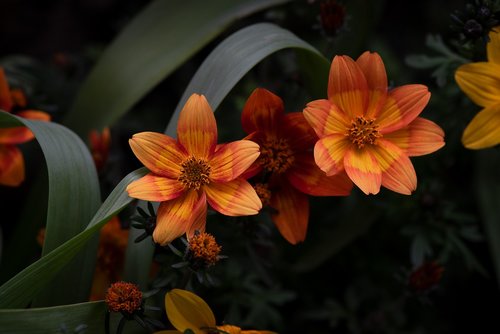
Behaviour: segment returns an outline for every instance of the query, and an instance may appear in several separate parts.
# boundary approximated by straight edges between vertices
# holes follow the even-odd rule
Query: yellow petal
[[[213,182],[204,187],[207,197],[207,201],[213,209],[225,215],[232,216],[238,216],[255,215],[262,207],[261,201],[252,186],[245,180],[241,178],[237,178],[229,182],[221,183],[215,183]]]
[[[173,289],[166,294],[165,299],[165,304],[167,316],[169,320],[178,331],[183,332],[188,329],[190,329],[196,334],[202,334],[207,332],[200,329],[206,327],[215,327],[215,317],[212,311],[206,302],[201,298],[190,291],[178,289]]]
[[[203,95],[193,94],[188,100],[180,113],[177,128],[177,137],[180,143],[190,155],[207,160],[209,159],[215,150],[217,141],[217,127],[215,118],[211,107],[206,99]]]
[[[460,66],[455,73],[455,80],[465,94],[476,104],[483,107],[487,107],[500,102],[500,64],[489,62],[479,62],[475,63],[471,63]]]
[[[316,100],[308,103],[306,107],[303,111],[304,116],[306,120],[315,131],[319,138],[322,138],[331,134],[344,134],[350,123],[346,115],[334,104],[327,100],[322,100]]]
[[[177,180],[155,175],[151,173],[129,184],[126,189],[130,197],[148,201],[161,202],[171,200],[180,196],[185,190],[183,184]]]
[[[342,172],[344,170],[344,166],[343,162],[346,151],[350,146],[350,142],[347,140],[345,135],[337,134],[333,134],[319,140],[315,145],[314,150],[314,155],[315,161],[319,168],[325,172],[329,176]]]
[[[25,168],[23,156],[20,150],[14,145],[0,145],[0,185],[13,186],[18,186],[24,181],[25,175]]]
[[[231,181],[238,177],[250,167],[260,154],[259,145],[253,141],[247,140],[241,140],[218,146],[210,163],[212,169],[210,175],[210,180],[217,182],[226,182]]]
[[[356,147],[352,147],[347,150],[344,160],[344,166],[347,174],[356,185],[366,194],[376,194],[380,191],[380,187],[382,182],[382,172],[378,162],[369,149],[357,149]]]
[[[465,147],[471,149],[481,149],[495,146],[500,144],[500,103],[486,108],[477,114],[467,126],[463,134],[462,141]]]
[[[489,38],[490,40],[487,45],[487,53],[488,61],[500,65],[500,27],[497,26],[497,27],[491,30],[489,34]]]

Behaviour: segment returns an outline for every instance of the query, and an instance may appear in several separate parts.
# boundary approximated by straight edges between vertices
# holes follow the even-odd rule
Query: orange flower
[[[0,185],[13,186],[18,186],[24,181],[25,175],[25,169],[23,156],[17,145],[31,140],[35,137],[28,128],[21,126],[17,127],[0,129]],[[16,108],[24,108],[26,103],[24,96],[20,90],[11,90],[7,81],[4,70],[0,66],[0,109],[10,113]],[[24,110],[16,113],[16,115],[27,119],[31,119],[49,121],[50,117],[47,113],[34,110]]]
[[[328,175],[334,175],[345,170],[353,182],[366,194],[377,194],[382,186],[399,193],[409,194],[416,189],[417,180],[414,169],[409,157],[429,154],[444,146],[444,132],[438,125],[426,119],[417,117],[430,100],[430,94],[426,86],[417,84],[405,85],[388,91],[386,73],[383,61],[377,53],[364,52],[356,61],[347,56],[336,56],[333,60],[330,71],[328,87],[328,100],[318,100],[310,102],[304,110],[304,116],[320,138],[314,149],[315,162]]]
[[[239,176],[259,157],[259,145],[246,139],[226,144],[217,145],[217,128],[215,119],[211,108],[203,95],[193,94],[186,103],[180,114],[177,129],[177,140],[160,133],[146,132],[135,134],[129,142],[135,155],[151,172],[142,178],[131,183],[127,188],[129,196],[144,200],[161,202],[157,215],[157,225],[153,233],[155,242],[165,245],[185,233],[192,237],[195,230],[204,231],[207,206],[207,200],[213,209],[223,214],[231,216],[253,215],[258,213],[262,206],[261,202],[250,184]]]
[[[261,147],[261,154],[259,158],[246,174],[250,176],[262,172],[261,176],[265,179],[265,183],[259,183],[255,186],[262,201],[269,204],[276,212],[270,215],[283,237],[293,244],[303,241],[306,236],[309,212],[309,204],[307,195],[328,196],[349,195],[353,184],[344,173],[329,177],[315,165],[312,149],[317,137],[312,129],[307,123],[301,112],[285,113],[283,102],[279,97],[264,89],[256,89],[251,95],[245,105],[242,115],[242,124],[245,131],[250,134],[247,138],[257,142]]]

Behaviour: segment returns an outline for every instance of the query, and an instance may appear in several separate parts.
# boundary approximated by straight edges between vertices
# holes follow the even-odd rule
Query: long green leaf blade
[[[255,12],[288,1],[286,0],[212,0],[209,5],[200,5],[200,1],[188,0],[156,0],[146,7],[124,30],[106,50],[83,85],[72,109],[67,116],[65,124],[81,136],[86,136],[89,130],[106,126],[111,124],[127,111],[148,92],[180,65],[232,23],[240,18]]]

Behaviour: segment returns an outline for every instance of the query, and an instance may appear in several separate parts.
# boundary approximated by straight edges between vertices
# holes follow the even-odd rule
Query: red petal
[[[17,127],[0,129],[0,144],[18,144],[26,142],[32,140],[34,137],[33,133],[28,128],[23,126]],[[27,110],[18,113],[17,115],[27,119],[39,120],[44,121],[50,121],[50,116],[44,112],[31,110]]]
[[[1,109],[7,112],[10,112],[13,106],[13,103],[8,82],[6,78],[5,73],[2,67],[0,67],[0,109]]]
[[[24,180],[25,176],[25,169],[23,156],[20,150],[16,146],[12,145],[0,145],[0,185],[13,186],[17,186],[21,184]]]
[[[286,114],[283,120],[281,136],[282,135],[287,139],[291,147],[295,152],[304,150],[308,149],[312,149],[315,143],[318,139],[318,137],[312,128],[306,120],[304,116],[303,112],[294,112]]]
[[[251,133],[257,131],[268,133],[274,133],[281,125],[281,119],[284,114],[284,106],[281,98],[265,89],[257,88],[252,93],[244,106],[241,119],[243,128],[246,133]]]

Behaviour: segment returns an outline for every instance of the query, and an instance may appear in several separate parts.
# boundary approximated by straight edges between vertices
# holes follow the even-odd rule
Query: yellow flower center
[[[271,196],[271,192],[267,183],[258,183],[254,185],[254,188],[258,196],[261,200],[263,207],[268,205],[270,204]]]
[[[207,162],[201,159],[194,157],[190,157],[190,158],[181,163],[181,173],[177,180],[183,183],[186,188],[190,189],[199,190],[201,186],[210,183],[209,177],[211,169]]]
[[[346,135],[353,144],[356,144],[359,149],[363,148],[367,144],[374,144],[378,138],[382,137],[382,134],[378,130],[378,124],[374,123],[374,119],[365,119],[364,117],[360,116],[351,122],[351,126],[347,131]]]
[[[194,259],[200,260],[204,262],[206,266],[210,266],[215,264],[219,260],[218,256],[221,250],[221,246],[218,245],[215,239],[210,233],[196,233],[189,241],[189,250],[192,255]]]
[[[266,171],[271,172],[280,173],[284,172],[291,167],[295,159],[293,152],[287,140],[285,139],[273,139],[264,141],[261,145],[260,163]]]

